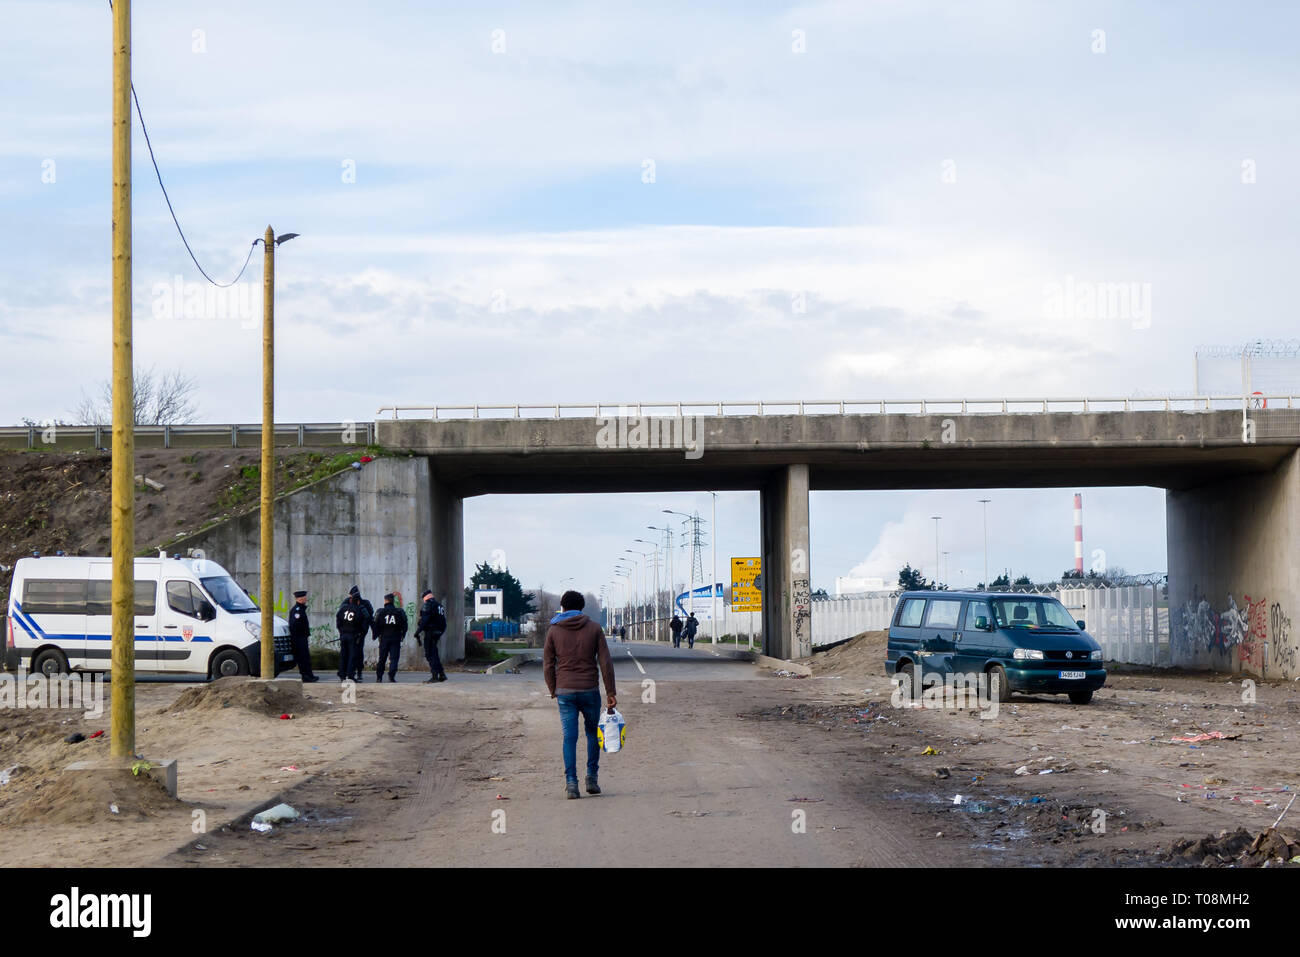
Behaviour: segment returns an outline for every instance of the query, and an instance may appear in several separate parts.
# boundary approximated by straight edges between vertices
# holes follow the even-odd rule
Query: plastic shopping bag
[[[620,751],[625,743],[626,731],[626,722],[623,715],[616,709],[607,709],[602,714],[597,725],[597,736],[601,749],[609,754]]]

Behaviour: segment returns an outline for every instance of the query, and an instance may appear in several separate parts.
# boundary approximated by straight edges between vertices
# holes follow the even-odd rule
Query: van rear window
[[[29,615],[86,615],[87,584],[86,580],[51,580],[29,579],[24,583],[23,602],[23,611]]]
[[[920,627],[925,605],[925,599],[912,598],[905,601],[899,615],[898,623],[900,627]]]

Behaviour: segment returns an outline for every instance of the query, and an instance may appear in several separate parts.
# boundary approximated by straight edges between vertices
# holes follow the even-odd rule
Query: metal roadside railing
[[[626,415],[797,415],[900,414],[1021,414],[1174,411],[1193,412],[1268,409],[1300,409],[1300,396],[1255,394],[1247,396],[1238,395],[1089,398],[1085,397],[1001,399],[787,400],[607,403],[480,405],[393,405],[380,407],[376,415],[397,420],[404,416],[437,420],[549,418],[597,418]]]
[[[262,432],[261,424],[189,424],[185,425],[139,425],[134,428],[136,449],[161,448],[260,448]],[[47,427],[35,426],[0,427],[0,449],[48,449],[58,451],[107,450],[112,436],[111,426],[85,426],[56,425]],[[290,447],[348,447],[374,444],[376,427],[373,422],[276,424],[274,445]]]

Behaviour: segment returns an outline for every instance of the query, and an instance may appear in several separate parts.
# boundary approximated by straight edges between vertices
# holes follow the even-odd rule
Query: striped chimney
[[[1083,571],[1083,539],[1082,516],[1082,495],[1077,493],[1074,496],[1074,542],[1075,572],[1081,575]]]

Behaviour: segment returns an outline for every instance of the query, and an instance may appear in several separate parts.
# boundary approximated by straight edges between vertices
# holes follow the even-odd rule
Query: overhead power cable
[[[138,97],[132,81],[131,91],[140,125],[160,188],[178,233],[190,257],[198,270],[208,282],[217,287],[224,288],[232,286],[239,281],[249,264],[253,252],[260,239],[255,239],[250,245],[248,256],[237,274],[231,281],[224,283],[216,281],[207,273],[199,262],[187,239],[181,226],[163,181],[143,116]],[[112,10],[112,0],[108,0],[110,11]]]

